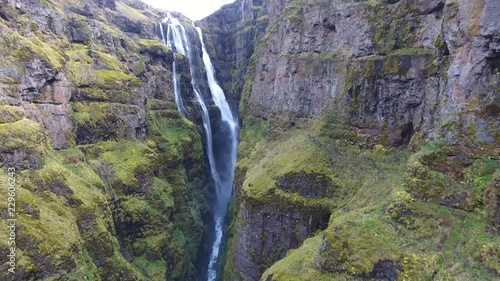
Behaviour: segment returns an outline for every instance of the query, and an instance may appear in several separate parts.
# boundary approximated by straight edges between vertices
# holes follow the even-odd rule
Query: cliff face
[[[2,193],[7,194],[7,168],[16,168],[17,260],[16,274],[9,274],[8,254],[11,246],[2,238],[0,245],[1,280],[194,280],[199,259],[206,255],[203,238],[206,231],[204,221],[210,217],[202,186],[204,182],[204,159],[200,132],[194,124],[182,118],[177,111],[172,92],[172,68],[173,54],[158,39],[155,28],[160,17],[157,11],[139,1],[91,1],[60,1],[56,0],[14,1],[0,1],[0,179]],[[193,107],[188,60],[180,58],[178,69],[188,109],[196,121],[197,109]],[[2,209],[1,237],[8,237],[6,204]]]
[[[393,280],[424,280],[454,278],[469,280],[488,280],[498,273],[498,225],[498,187],[500,147],[500,44],[499,2],[490,0],[462,1],[427,0],[423,1],[327,1],[323,0],[255,1],[241,0],[227,6],[200,22],[212,46],[219,78],[227,91],[238,101],[243,125],[223,280],[345,280],[369,278]],[[329,224],[322,218],[331,214]]]
[[[233,106],[239,108],[242,125],[234,191],[219,278],[225,280],[492,280],[500,278],[500,250],[500,4],[495,0],[380,0],[358,1],[322,0],[238,0],[198,23],[202,28],[221,83]],[[0,240],[0,280],[194,280],[206,272],[207,248],[204,241],[209,212],[203,188],[207,183],[200,128],[180,116],[172,94],[172,53],[158,39],[159,12],[135,0],[95,0],[73,1],[45,0],[0,0],[0,190],[7,195],[8,168],[16,168],[17,274],[8,274],[10,246],[7,240]],[[186,58],[177,57],[177,69],[189,117],[199,123],[191,85],[192,75],[205,76],[201,66],[192,72]],[[1,214],[0,233],[8,237],[5,206]],[[225,135],[214,134],[214,150],[219,150]],[[200,48],[194,28],[189,30],[191,43]],[[215,121],[220,112],[210,103],[210,115]],[[206,83],[201,81],[203,95],[209,99]],[[212,122],[214,130],[221,132],[216,121]]]

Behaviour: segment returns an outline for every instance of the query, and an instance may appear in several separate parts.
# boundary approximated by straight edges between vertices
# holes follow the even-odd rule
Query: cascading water
[[[237,156],[237,146],[239,126],[236,118],[233,114],[222,89],[216,81],[214,67],[205,46],[200,28],[195,29],[201,43],[202,49],[202,58],[206,71],[208,84],[214,104],[219,108],[221,113],[218,128],[224,137],[218,141],[217,152],[214,152],[214,147],[212,129],[210,118],[206,103],[201,93],[201,76],[194,70],[203,66],[194,64],[197,55],[190,46],[186,30],[179,20],[168,14],[162,22],[167,24],[167,36],[165,37],[162,24],[159,25],[162,38],[165,44],[176,53],[187,56],[190,64],[191,78],[195,98],[200,107],[205,135],[206,152],[209,160],[211,174],[215,187],[216,195],[212,202],[215,225],[215,239],[209,259],[208,272],[208,281],[215,281],[217,272],[216,267],[223,235],[223,226],[226,216],[227,208],[231,195],[234,177],[234,172]],[[185,116],[186,112],[183,103],[175,67],[175,57],[174,60],[174,87],[175,99],[180,112]]]
[[[172,78],[174,86],[174,96],[176,104],[180,113],[186,118],[187,114],[181,97],[179,77],[177,76],[176,67],[176,63],[175,58],[172,64],[172,72],[173,77]],[[173,41],[167,40],[171,32],[171,25],[169,25],[167,34],[167,38],[165,38],[163,24],[159,22],[160,31],[162,38],[163,43],[167,45],[171,49],[176,48],[180,53],[185,54],[185,52],[182,47],[182,43],[177,41]],[[172,31],[173,34],[176,31]],[[180,23],[179,24],[181,27]]]
[[[200,81],[198,81],[196,75],[193,75],[194,65],[185,27],[181,24],[179,20],[173,17],[169,13],[163,22],[168,24],[166,40],[167,46],[175,52],[187,56],[190,63],[190,68],[192,79],[192,84],[195,95],[195,98],[201,109],[203,125],[205,132],[206,150],[208,158],[212,177],[216,186],[219,187],[220,183],[219,177],[215,165],[215,157],[213,151],[213,142],[211,125],[207,107],[200,93],[199,86]],[[178,86],[177,74],[174,70],[174,87],[179,92],[175,94],[175,99],[178,107],[182,114],[181,108],[184,108],[180,92],[180,88]],[[175,65],[175,56],[174,58],[174,67]],[[164,30],[162,26],[160,30]],[[164,37],[163,32],[161,37]]]
[[[223,234],[223,225],[227,212],[227,208],[231,195],[234,177],[234,170],[237,158],[237,152],[238,124],[232,112],[222,89],[217,82],[215,78],[215,73],[213,65],[204,43],[201,28],[196,27],[202,46],[203,60],[207,74],[207,78],[213,101],[221,111],[221,123],[226,127],[221,129],[226,131],[226,135],[224,147],[226,151],[221,151],[218,156],[223,158],[225,165],[217,168],[219,173],[226,176],[220,177],[221,185],[217,192],[217,197],[213,205],[216,237],[210,257],[208,273],[208,280],[212,281],[216,279],[216,264],[218,257]]]

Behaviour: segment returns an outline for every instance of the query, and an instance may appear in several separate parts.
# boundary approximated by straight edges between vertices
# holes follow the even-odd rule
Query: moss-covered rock
[[[42,167],[47,146],[45,135],[40,130],[39,124],[30,120],[24,118],[12,123],[0,124],[0,142],[1,144],[0,155],[3,166],[7,165],[11,167],[16,167],[22,169],[30,168],[34,169]]]
[[[24,117],[24,112],[20,109],[17,107],[10,106],[4,105],[6,106],[0,106],[0,124],[11,123],[13,123],[20,120]]]
[[[7,192],[6,168],[17,167],[17,239],[18,273],[9,276],[5,258],[10,250],[6,240],[0,243],[1,280],[195,280],[199,254],[205,255],[206,221],[210,212],[204,194],[204,158],[201,138],[197,127],[179,114],[171,97],[171,70],[172,54],[153,34],[156,13],[140,2],[128,1],[113,4],[93,1],[53,1],[8,3],[0,10],[0,61],[2,65],[0,72],[0,174],[1,190]],[[53,133],[56,126],[66,138],[65,145],[57,145],[60,136]],[[157,98],[157,106],[148,105],[148,97]],[[6,222],[2,219],[2,237],[7,234]],[[185,75],[183,82],[190,86],[190,75]],[[185,58],[182,67],[189,72]]]
[[[487,214],[487,220],[490,226],[493,233],[500,233],[500,173],[497,171],[493,178],[487,187],[485,191],[484,202],[486,208]]]
[[[456,147],[451,147],[435,142],[431,142],[424,146],[422,150],[413,156],[409,161],[407,178],[405,183],[408,191],[415,197],[424,200],[428,200],[434,202],[438,202],[447,206],[454,207],[470,211],[477,207],[482,207],[484,203],[483,197],[488,183],[492,180],[494,172],[499,169],[500,164],[497,160],[489,159],[475,159],[467,155],[465,151],[461,151]]]
[[[398,240],[397,233],[391,225],[383,222],[376,218],[371,218],[368,216],[361,220],[350,220],[347,215],[345,218],[349,223],[342,223],[342,219],[336,219],[326,232],[326,236],[319,252],[319,267],[323,270],[333,272],[346,272],[351,275],[369,276],[371,273],[375,274],[375,268],[378,263],[384,261],[392,263],[400,259],[402,252]],[[397,273],[395,265],[391,272],[387,272],[384,277],[393,280],[397,278]]]

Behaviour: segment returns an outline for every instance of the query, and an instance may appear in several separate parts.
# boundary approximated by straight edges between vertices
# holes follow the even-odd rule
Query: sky
[[[222,6],[229,3],[236,1],[234,0],[142,0],[142,1],[151,5],[154,7],[166,10],[172,11],[176,11],[181,13],[193,20],[199,20],[209,15],[214,12]]]

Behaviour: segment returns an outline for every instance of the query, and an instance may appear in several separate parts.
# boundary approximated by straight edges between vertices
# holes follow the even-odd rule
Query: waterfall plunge
[[[215,71],[211,60],[205,46],[201,29],[196,27],[202,46],[203,60],[207,74],[207,78],[213,101],[221,111],[221,121],[226,125],[229,132],[226,138],[228,158],[226,158],[227,163],[225,167],[225,171],[220,171],[225,173],[226,177],[221,177],[221,187],[218,192],[216,202],[214,208],[214,219],[216,223],[215,231],[216,233],[216,239],[212,248],[212,252],[210,258],[208,273],[208,280],[212,281],[216,279],[216,264],[218,257],[223,234],[223,225],[227,211],[227,206],[231,197],[234,175],[234,169],[236,164],[237,156],[238,123],[232,113],[223,91],[215,79]]]
[[[163,26],[160,22],[160,29],[163,41],[167,46],[175,52],[188,57],[192,79],[192,84],[196,100],[199,105],[201,110],[206,143],[206,151],[209,161],[211,175],[216,187],[216,197],[212,203],[215,225],[215,239],[209,261],[208,272],[208,281],[214,281],[216,278],[216,266],[223,234],[224,223],[227,211],[227,207],[231,196],[234,177],[234,172],[237,156],[237,146],[239,126],[237,120],[233,114],[222,89],[217,82],[215,78],[215,71],[210,57],[205,46],[201,29],[196,27],[196,31],[202,46],[202,57],[213,102],[221,111],[220,121],[221,133],[225,136],[217,154],[215,156],[213,145],[213,137],[209,113],[204,99],[200,92],[200,82],[194,74],[194,68],[199,66],[195,65],[185,27],[181,24],[179,20],[168,14],[163,23],[168,23],[167,36],[165,37],[163,30]],[[174,58],[173,72],[174,78],[174,88],[175,100],[181,114],[186,117],[186,112],[183,103],[176,71]]]

